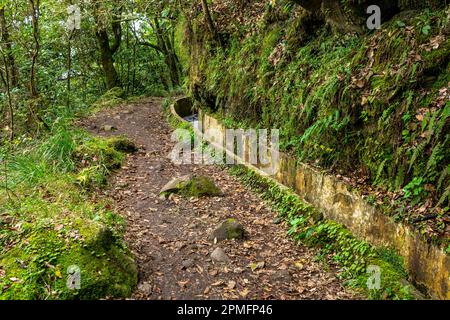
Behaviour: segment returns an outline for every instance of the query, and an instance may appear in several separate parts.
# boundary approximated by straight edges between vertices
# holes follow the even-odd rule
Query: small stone
[[[103,130],[107,132],[115,131],[118,129],[111,125],[105,125],[102,127],[102,131]]]
[[[151,166],[150,169],[150,170],[158,172],[162,171],[162,165],[160,164],[156,164],[155,166]]]
[[[141,292],[147,295],[153,294],[152,293],[153,289],[151,284],[147,282],[146,282],[139,284],[138,289]]]
[[[212,252],[211,257],[213,261],[220,263],[229,263],[230,261],[229,257],[226,254],[220,247],[218,247]]]
[[[181,264],[182,264],[182,269],[187,269],[193,266],[194,264],[194,260],[189,258],[184,260],[183,260]]]
[[[124,182],[117,185],[117,187],[121,189],[125,189],[125,188],[129,187],[129,183],[128,182]]]
[[[292,277],[289,271],[287,270],[280,270],[276,272],[270,278],[274,281],[279,281],[288,282],[292,280]]]
[[[218,225],[216,229],[214,230],[210,236],[210,240],[215,241],[219,241],[235,239],[242,239],[244,236],[244,230],[243,226],[234,219],[227,219]]]
[[[236,285],[236,283],[237,282],[230,280],[227,285],[228,289],[232,290],[235,289]]]
[[[194,222],[190,224],[189,227],[191,229],[197,229],[201,226],[200,225],[198,222]]]
[[[273,224],[277,225],[282,223],[284,219],[283,217],[279,216],[278,216],[273,220]]]

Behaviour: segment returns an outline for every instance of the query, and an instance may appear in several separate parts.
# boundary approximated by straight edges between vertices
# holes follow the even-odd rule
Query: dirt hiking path
[[[224,169],[214,166],[186,165],[174,165],[168,157],[174,145],[170,138],[172,131],[166,121],[161,109],[162,99],[150,98],[140,102],[104,111],[85,121],[84,125],[89,131],[101,136],[126,135],[140,147],[140,151],[129,157],[123,169],[113,175],[105,194],[114,200],[117,210],[126,217],[128,224],[126,239],[131,250],[135,256],[139,270],[139,284],[133,295],[132,299],[355,299],[355,294],[344,288],[338,278],[336,265],[315,262],[316,250],[296,244],[286,236],[286,226],[272,223],[276,214],[264,204],[260,197],[247,189]],[[223,197],[192,199],[173,197],[168,200],[162,200],[159,195],[160,189],[173,178],[187,174],[205,175],[211,177],[224,193]],[[221,242],[216,245],[207,239],[210,233],[219,223],[228,218],[234,218],[244,226],[246,233],[245,240]],[[210,254],[218,247],[222,248],[231,261],[227,264],[219,264],[212,262]],[[105,132],[105,125],[112,126],[118,130]]]

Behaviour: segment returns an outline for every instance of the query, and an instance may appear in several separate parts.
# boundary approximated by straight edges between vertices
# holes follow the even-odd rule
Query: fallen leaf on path
[[[248,266],[250,267],[252,271],[254,271],[258,269],[261,269],[265,267],[265,263],[263,260],[262,262],[252,263]]]
[[[240,292],[239,291],[239,295],[243,298],[246,298],[248,296],[249,292],[250,291],[246,288]]]
[[[233,290],[236,286],[236,282],[232,280],[230,280],[227,285],[227,288],[231,290]]]

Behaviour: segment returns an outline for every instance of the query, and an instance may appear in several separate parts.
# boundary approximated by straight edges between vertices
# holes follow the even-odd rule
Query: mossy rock
[[[174,179],[167,184],[161,189],[160,194],[167,195],[173,193],[179,194],[186,197],[193,197],[216,196],[222,196],[222,191],[215,185],[213,181],[208,178],[204,176],[188,176],[190,175]]]
[[[130,141],[125,137],[120,136],[107,139],[94,138],[82,144],[77,147],[74,156],[74,160],[78,167],[88,164],[89,166],[81,168],[75,178],[78,183],[84,188],[88,189],[99,186],[103,186],[106,182],[106,177],[111,170],[115,170],[120,168],[125,158],[125,153],[132,153],[137,151],[138,149],[134,143]]]
[[[210,240],[215,240],[219,241],[235,239],[243,239],[245,231],[242,225],[234,219],[230,218],[220,223],[217,227],[212,233],[210,237]]]
[[[103,139],[95,138],[88,141],[77,147],[74,158],[77,163],[81,163],[83,160],[90,164],[95,163],[108,169],[109,170],[119,169],[125,157],[122,151],[115,148],[124,148],[126,145],[128,149],[131,146],[127,146],[127,143],[121,138]],[[98,161],[94,161],[95,158]]]
[[[109,228],[104,226],[100,226],[95,232],[95,234],[89,240],[86,244],[86,248],[93,249],[93,250],[97,249],[101,249],[108,250],[113,246],[116,241],[113,231]]]
[[[69,266],[76,266],[80,268],[81,274],[80,290],[69,290],[66,283],[67,281],[66,277],[56,282],[56,288],[62,291],[61,299],[97,299],[103,297],[110,297],[125,298],[130,296],[138,281],[138,277],[137,266],[127,251],[113,244],[110,249],[104,251],[100,249],[93,251],[87,248],[73,249],[69,255],[65,255],[58,260],[58,265],[63,273],[67,273]]]
[[[161,189],[160,194],[165,195],[167,195],[171,193],[178,193],[180,190],[180,185],[184,183],[185,183],[191,179],[191,177],[190,175],[186,175],[178,178],[175,178],[170,181]]]
[[[43,229],[34,232],[27,238],[27,243],[23,242],[17,247],[4,254],[0,259],[0,265],[7,273],[7,277],[0,279],[0,284],[3,288],[3,292],[0,291],[0,300],[6,300],[73,299],[93,300],[108,297],[124,298],[129,297],[137,284],[138,274],[136,265],[129,251],[114,239],[105,246],[102,240],[111,239],[106,233],[100,232],[95,247],[85,246],[80,243],[72,242],[68,247],[63,239],[59,237],[55,231]],[[67,285],[69,278],[68,270],[74,267],[80,270],[80,288],[71,290]],[[50,297],[42,280],[45,279],[52,288],[52,293]]]

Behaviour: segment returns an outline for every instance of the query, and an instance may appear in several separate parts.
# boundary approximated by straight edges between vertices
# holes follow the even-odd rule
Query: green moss
[[[56,137],[51,136],[27,150],[11,158],[9,170],[15,199],[10,200],[6,195],[4,189],[0,189],[0,213],[14,221],[14,227],[0,228],[0,299],[97,299],[107,297],[128,297],[137,283],[137,275],[136,266],[123,240],[125,221],[122,217],[110,210],[111,205],[105,201],[91,196],[86,189],[82,190],[74,183],[78,177],[84,186],[104,183],[107,175],[111,170],[119,167],[125,156],[123,152],[130,147],[123,138],[116,140],[94,138],[86,134],[73,134],[70,128],[65,128],[64,132],[56,130]],[[72,291],[67,286],[68,268],[75,265],[81,270],[81,289]],[[67,163],[74,163],[69,166],[51,166],[55,159],[62,159]]]
[[[106,177],[111,170],[119,169],[125,158],[124,153],[132,153],[137,151],[137,147],[126,137],[114,137],[109,139],[91,138],[76,148],[74,157],[77,163],[82,166],[77,174],[75,179],[82,187],[87,189],[99,186],[103,186],[106,182]]]
[[[66,282],[64,278],[55,283],[55,288],[61,291],[61,298],[66,299],[97,299],[103,297],[129,297],[137,283],[137,268],[128,251],[116,246],[111,246],[108,250],[100,249],[104,247],[98,247],[95,251],[80,247],[72,250],[70,255],[61,257],[58,261],[58,265],[66,272],[70,266],[79,266],[81,273],[81,289],[72,291],[67,289]]]
[[[108,139],[108,143],[114,150],[125,153],[134,153],[138,151],[138,147],[126,137],[122,136],[118,136],[120,137],[115,137]]]
[[[206,177],[202,176],[194,176],[189,180],[182,183],[178,186],[180,194],[187,197],[193,197],[214,196],[220,196],[222,193],[220,189],[215,185],[213,181]]]
[[[425,10],[405,15],[401,25],[398,17],[385,24],[381,30],[361,36],[335,35],[321,23],[305,37],[303,33],[309,25],[314,26],[315,20],[299,9],[292,8],[283,19],[274,20],[244,37],[232,34],[226,52],[209,50],[204,42],[191,42],[191,66],[196,72],[190,76],[191,94],[207,109],[242,126],[256,128],[279,128],[281,150],[296,155],[299,161],[313,163],[327,169],[337,169],[349,175],[360,172],[373,184],[389,191],[402,192],[403,188],[416,178],[422,178],[425,185],[437,186],[435,191],[418,195],[417,199],[406,200],[414,204],[423,204],[428,200],[444,209],[448,204],[449,176],[445,174],[449,161],[442,150],[448,150],[450,141],[442,126],[448,119],[446,107],[436,108],[440,91],[448,86],[449,47],[448,34],[449,18],[446,10]],[[273,66],[268,59],[278,43],[286,43],[279,65]],[[194,21],[199,27],[189,31],[196,33],[193,37],[202,37],[202,21]],[[283,4],[276,4],[276,12]],[[422,121],[424,110],[428,113]]]
[[[6,273],[0,280],[0,287],[4,288],[0,295],[0,299],[67,299],[71,298],[96,299],[107,296],[124,297],[129,296],[137,281],[136,267],[122,241],[124,228],[123,219],[106,209],[107,203],[91,203],[66,179],[58,178],[64,181],[32,194],[28,193],[19,210],[9,203],[3,203],[2,208],[8,212],[14,212],[15,220],[25,221],[18,230],[1,233],[0,269]],[[73,291],[67,288],[66,283],[68,277],[67,270],[71,265],[77,265],[81,270],[82,281],[81,290]],[[55,190],[60,197],[54,199],[49,195]],[[43,200],[44,193],[49,200]],[[10,248],[4,244],[14,244]]]
[[[238,230],[236,230],[228,229],[227,236],[228,239],[241,239],[243,236],[242,232],[241,232]]]
[[[116,87],[111,89],[101,96],[93,105],[93,110],[100,110],[106,108],[110,108],[122,103],[125,102],[124,97],[125,97],[125,93],[123,89],[119,87]]]
[[[110,139],[112,140],[97,138],[92,138],[81,145],[77,147],[75,156],[78,163],[85,164],[97,164],[103,166],[109,170],[116,169],[120,168],[121,164],[124,159],[124,154],[118,150],[114,149],[115,145],[115,139]]]
[[[227,239],[242,239],[244,235],[244,232],[242,228],[237,228],[237,223],[236,219],[230,218],[228,219],[227,219],[226,223]]]

